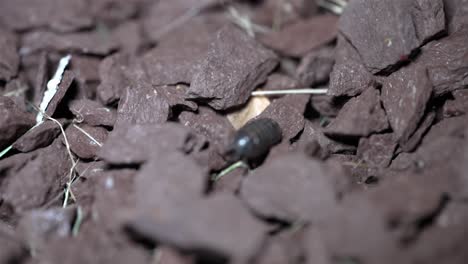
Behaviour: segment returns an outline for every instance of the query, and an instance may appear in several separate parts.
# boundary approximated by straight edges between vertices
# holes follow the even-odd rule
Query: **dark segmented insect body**
[[[228,147],[226,154],[227,158],[232,161],[242,160],[247,161],[256,160],[254,159],[260,158],[268,152],[272,146],[276,145],[281,141],[282,137],[281,127],[273,120],[268,118],[259,118],[248,123],[237,131]]]

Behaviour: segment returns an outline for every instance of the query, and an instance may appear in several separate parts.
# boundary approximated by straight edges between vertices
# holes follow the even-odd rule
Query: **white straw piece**
[[[318,3],[319,6],[330,11],[338,15],[342,14],[347,4],[347,2],[342,0],[319,0]]]
[[[40,104],[38,113],[36,117],[36,123],[40,123],[44,121],[44,117],[43,113],[45,113],[48,106],[51,101],[57,92],[58,91],[58,87],[63,78],[63,74],[71,59],[71,55],[67,55],[67,56],[61,58],[59,64],[55,73],[52,79],[49,80],[47,84],[47,89],[44,93],[43,99],[42,100]]]
[[[297,94],[308,94],[323,95],[327,94],[328,90],[329,89],[323,88],[316,89],[310,88],[307,88],[303,89],[296,89],[276,90],[264,90],[254,91],[250,94],[253,96],[267,96],[278,95]]]

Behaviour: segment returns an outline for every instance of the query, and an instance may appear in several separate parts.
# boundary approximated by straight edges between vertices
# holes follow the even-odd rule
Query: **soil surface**
[[[283,264],[468,263],[468,18],[468,0],[349,0],[340,15],[323,6],[324,1],[304,0],[173,0],[2,0],[0,4],[0,152],[0,263],[144,263],[165,264],[226,263],[239,264]],[[224,170],[234,163],[225,154],[241,126],[265,118],[275,121],[281,131],[281,142],[273,146],[266,155],[237,169]],[[62,57],[72,56],[44,113],[44,122],[37,122],[38,110]],[[292,95],[252,98],[252,91],[304,88],[312,87],[329,88],[326,95]],[[261,128],[248,133],[267,143],[278,135]]]

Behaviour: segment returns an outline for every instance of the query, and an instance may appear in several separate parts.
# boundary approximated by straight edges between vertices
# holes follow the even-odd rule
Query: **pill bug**
[[[271,147],[279,143],[282,138],[282,133],[278,123],[271,119],[267,118],[259,118],[247,123],[236,132],[227,148],[225,156],[229,161],[237,161],[241,160],[247,162],[254,161],[261,158],[267,154]]]

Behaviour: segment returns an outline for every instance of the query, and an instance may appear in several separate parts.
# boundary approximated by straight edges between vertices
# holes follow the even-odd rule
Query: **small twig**
[[[338,15],[342,14],[347,4],[347,2],[343,0],[319,0],[317,3],[319,6],[325,9]]]
[[[75,169],[79,161],[75,161],[73,154],[72,154],[70,145],[64,129],[62,124],[57,120],[51,117],[44,112],[42,112],[42,115],[47,119],[52,121],[57,124],[64,138],[65,147],[66,147],[69,157],[72,163],[69,174],[68,176],[69,180],[67,183],[65,190],[65,195],[63,205],[64,209],[68,204],[68,202],[71,190],[71,184],[73,180],[74,176],[73,175],[75,171]],[[41,111],[41,109],[37,108],[35,105],[30,102],[27,102],[37,111]]]
[[[162,260],[163,255],[163,251],[160,250],[160,248],[155,248],[153,254],[153,264],[160,264]]]
[[[215,182],[219,180],[224,176],[228,174],[238,168],[242,168],[249,169],[248,165],[243,161],[241,160],[242,161],[237,161],[237,162],[229,166],[225,169],[223,170],[219,173],[212,176],[211,180]]]
[[[68,175],[69,180],[66,184],[65,191],[64,190],[65,194],[64,199],[62,206],[64,208],[68,206],[68,202],[70,195],[73,196],[72,198],[76,201],[74,198],[74,196],[72,193],[71,188],[72,182],[73,184],[73,179],[75,178],[74,173],[76,167],[78,163],[77,161],[76,163],[72,164],[74,165],[70,168],[69,177]]]
[[[230,16],[231,21],[238,26],[246,31],[249,36],[254,37],[256,32],[263,33],[267,33],[271,31],[269,28],[253,23],[250,18],[246,15],[241,15],[237,9],[231,6],[228,9]]]
[[[0,152],[0,158],[1,158],[6,154],[12,149],[13,145],[9,145],[11,146],[6,147],[4,150]]]
[[[318,89],[310,88],[304,88],[302,89],[296,89],[276,90],[264,90],[254,91],[250,94],[253,96],[266,96],[277,95],[298,94],[308,94],[323,95],[327,94],[328,90],[329,89],[323,88],[316,88]]]
[[[44,93],[44,95],[39,108],[30,102],[27,102],[31,105],[37,110],[36,125],[29,129],[25,134],[40,125],[43,121],[47,107],[55,95],[58,90],[58,86],[62,80],[63,74],[71,59],[71,54],[61,58],[59,64],[55,73],[52,79],[48,81],[47,85],[47,89]],[[13,145],[12,144],[0,152],[0,158],[2,157],[12,149]],[[55,120],[50,117],[46,117],[49,119],[55,121],[61,125],[58,121]],[[60,127],[64,135],[63,127]],[[22,90],[18,90],[17,92]]]
[[[78,235],[81,225],[81,224],[83,220],[83,212],[81,207],[79,205],[77,208],[77,213],[76,218],[73,225],[72,230],[72,236],[76,237]]]
[[[87,132],[85,130],[74,124],[73,125],[73,126],[85,135],[100,147],[102,147],[102,143],[101,143],[98,141]]]
[[[167,24],[159,30],[154,34],[155,38],[159,40],[162,37],[172,31],[181,26],[200,13],[204,8],[204,4],[200,4],[191,8],[180,16],[176,18]]]
[[[16,97],[24,93],[24,92],[28,89],[24,87],[16,90],[15,90],[4,93],[2,96],[9,97]]]

